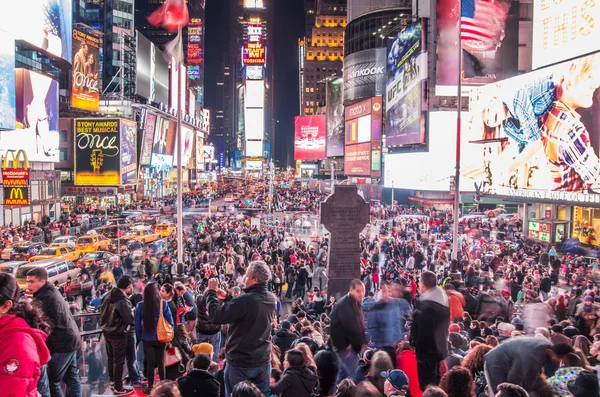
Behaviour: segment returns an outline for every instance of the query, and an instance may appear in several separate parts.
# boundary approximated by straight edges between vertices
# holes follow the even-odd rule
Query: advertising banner
[[[362,51],[349,55],[344,59],[343,92],[343,100],[345,105],[352,102],[384,94],[385,88],[386,48],[377,48]]]
[[[136,31],[136,94],[148,99],[151,101],[165,104],[169,104],[169,67],[163,52],[159,49],[138,31]]]
[[[294,156],[295,160],[300,160],[304,161],[317,160],[321,159],[325,157],[326,116],[321,115],[319,116],[295,116],[295,125]]]
[[[173,163],[173,158],[175,150],[175,146],[176,122],[159,116],[157,119],[156,130],[154,137],[151,165],[157,167],[171,167]]]
[[[13,36],[0,29],[0,130],[7,129],[14,129],[16,118],[16,92],[15,69],[15,41]]]
[[[359,144],[345,146],[344,169],[346,175],[357,175],[359,176],[370,175],[371,171],[371,143],[361,143]]]
[[[535,0],[533,4],[532,67],[535,69],[597,51],[600,38],[600,26],[596,26],[595,22],[600,20],[600,6],[597,2],[588,0]]]
[[[493,2],[485,0],[462,0],[462,32],[463,82],[464,86],[480,86],[517,75],[518,69],[518,50],[519,46],[518,35],[519,2],[511,0],[498,0]],[[457,95],[456,88],[458,82],[458,50],[457,45],[459,9],[457,0],[438,0],[436,9],[437,15],[438,38],[437,43],[436,95]]]
[[[121,132],[121,119],[75,119],[75,155],[74,159],[75,169],[74,185],[101,186],[118,186],[121,182],[121,144],[120,140]]]
[[[187,75],[190,88],[196,88],[203,87],[204,83],[204,65],[205,31],[205,13],[204,0],[189,2],[188,6],[189,12],[188,37],[187,50]]]
[[[472,182],[467,182],[467,186],[477,185],[482,193],[536,199],[600,204],[600,160],[598,156],[600,148],[600,52],[480,88],[471,95],[469,129],[463,134],[462,173]]]
[[[204,147],[204,140],[200,132],[196,132],[196,148],[195,146],[196,152],[195,158],[196,164],[196,170],[199,171],[203,171],[205,170]]]
[[[347,158],[348,150],[354,150],[354,156],[356,156],[356,148],[349,149],[357,144],[362,144],[369,145],[369,153],[370,168],[361,168],[367,172],[363,174],[357,174],[358,167],[354,165],[353,175],[376,177],[381,177],[381,157],[382,135],[382,97],[374,97],[345,108],[346,129],[345,130],[345,155]],[[364,150],[363,145],[359,149]]]
[[[388,39],[388,46],[386,96],[386,113],[385,117],[386,129],[386,145],[391,146],[417,144],[425,143],[425,114],[422,110],[427,109],[425,85],[427,77],[427,57],[423,47],[423,31],[421,21],[404,27],[395,38]]]
[[[58,103],[59,87],[58,81],[44,75],[26,69],[16,68],[16,112],[17,130],[4,132],[1,137],[0,148],[5,149],[4,141],[9,144],[9,149],[26,151],[31,161],[58,162],[58,147],[59,101]]]
[[[135,183],[137,179],[137,123],[133,121],[122,119],[121,122],[121,184],[128,184]]]
[[[182,164],[184,168],[188,166],[189,161],[192,154],[192,148],[194,141],[194,130],[182,124],[181,130],[181,134],[183,138],[182,155]],[[174,158],[173,162],[173,166],[178,166],[177,157],[177,143],[178,139],[176,135],[175,141]]]
[[[29,188],[25,186],[9,187],[11,186],[4,186],[3,188],[4,198],[3,202],[5,206],[25,206],[30,205],[29,192]]]
[[[154,138],[156,126],[157,117],[155,113],[150,112],[146,112],[144,126],[144,133],[140,151],[140,166],[146,166],[150,165],[151,161],[152,151],[154,142]]]
[[[99,101],[100,93],[102,89],[101,85],[99,65],[100,38],[94,35],[86,33],[77,29],[73,29],[73,61],[72,76],[71,107],[97,112],[99,109]]]
[[[21,0],[2,3],[5,5],[10,2],[10,9],[0,13],[0,25],[3,30],[13,35],[16,40],[22,40],[39,49],[49,54],[63,59],[69,63],[72,61],[72,0]]]
[[[326,157],[336,157],[344,155],[344,134],[345,124],[342,87],[343,89],[343,78],[339,78],[328,81],[326,87],[326,102],[327,132]]]

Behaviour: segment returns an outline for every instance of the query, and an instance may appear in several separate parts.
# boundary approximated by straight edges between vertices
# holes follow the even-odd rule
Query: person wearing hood
[[[201,353],[193,359],[193,368],[184,376],[178,379],[177,383],[182,397],[194,397],[200,395],[204,397],[218,397],[220,392],[220,384],[209,371],[211,364],[211,359],[209,355]]]
[[[586,336],[591,336],[593,335],[592,331],[596,328],[596,324],[599,318],[598,314],[599,310],[599,306],[595,304],[593,298],[589,295],[584,298],[583,303],[579,304],[576,311],[575,317],[576,321],[576,325],[579,330],[580,334]]]
[[[438,385],[440,380],[440,363],[448,354],[447,342],[450,319],[450,310],[447,296],[441,288],[437,286],[437,278],[434,272],[426,271],[421,274],[420,281],[420,299],[416,302],[410,339],[412,344],[415,348],[417,360],[417,368],[421,390],[425,390],[430,385]]]
[[[20,300],[20,290],[14,277],[7,273],[0,273],[0,363],[2,367],[0,371],[0,390],[4,391],[2,395],[8,397],[38,397],[37,386],[42,366],[48,364],[50,353],[46,345],[47,334],[43,330],[47,329],[47,324],[43,322],[41,311],[24,300]]]
[[[318,382],[318,378],[316,374],[307,367],[303,354],[298,350],[294,349],[287,352],[284,364],[285,371],[282,378],[277,382],[271,385],[271,395],[279,395],[282,397],[311,397],[314,389]]]
[[[292,324],[287,320],[283,320],[280,325],[280,329],[276,331],[273,340],[275,344],[280,350],[281,354],[280,359],[282,363],[285,358],[285,353],[290,350],[293,343],[298,338],[297,334],[291,331]]]

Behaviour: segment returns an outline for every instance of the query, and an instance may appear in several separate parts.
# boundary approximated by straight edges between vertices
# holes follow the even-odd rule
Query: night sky
[[[275,158],[280,160],[282,166],[293,165],[293,150],[294,116],[298,115],[298,39],[304,35],[304,15],[303,0],[272,0],[268,2],[274,7],[275,17],[272,25],[274,42],[270,43],[273,51],[268,54],[275,57],[275,89],[274,93],[275,111],[275,118],[280,121],[276,126],[276,141],[274,151]],[[232,0],[206,0],[206,36],[205,65],[206,107],[215,109],[215,90],[218,76],[222,69],[223,52],[227,49],[229,40],[229,4]]]

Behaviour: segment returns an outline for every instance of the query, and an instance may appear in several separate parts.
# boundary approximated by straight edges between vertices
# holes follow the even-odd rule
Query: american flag
[[[461,40],[487,41],[493,38],[495,35],[492,29],[497,25],[497,15],[506,12],[498,1],[492,0],[462,0],[461,15]]]

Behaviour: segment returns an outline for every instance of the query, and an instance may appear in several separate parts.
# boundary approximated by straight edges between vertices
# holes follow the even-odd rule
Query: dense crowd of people
[[[268,220],[257,229],[247,218],[205,218],[194,223],[184,242],[184,264],[174,261],[176,246],[158,257],[146,257],[136,269],[127,255],[82,269],[76,288],[51,284],[45,268],[34,268],[27,273],[27,293],[23,295],[12,275],[0,272],[0,389],[12,396],[82,396],[81,365],[86,362],[86,381],[97,391],[109,390],[116,395],[129,395],[138,390],[154,396],[244,397],[249,396],[313,397],[444,396],[454,397],[599,396],[600,342],[600,302],[596,274],[597,263],[558,254],[555,248],[517,239],[520,223],[501,219],[466,219],[461,222],[458,260],[452,260],[451,211],[372,205],[372,224],[360,235],[360,279],[353,280],[343,296],[329,296],[327,289],[328,237],[313,236],[305,240],[287,234],[283,222]],[[323,195],[299,188],[275,190],[287,210],[316,212]],[[174,205],[170,197],[164,203],[150,202],[130,209]],[[6,228],[5,233],[22,236],[31,227]],[[201,201],[200,194],[185,196],[189,205]],[[488,239],[481,232],[487,230],[505,238]],[[82,334],[99,327],[102,337]]]

